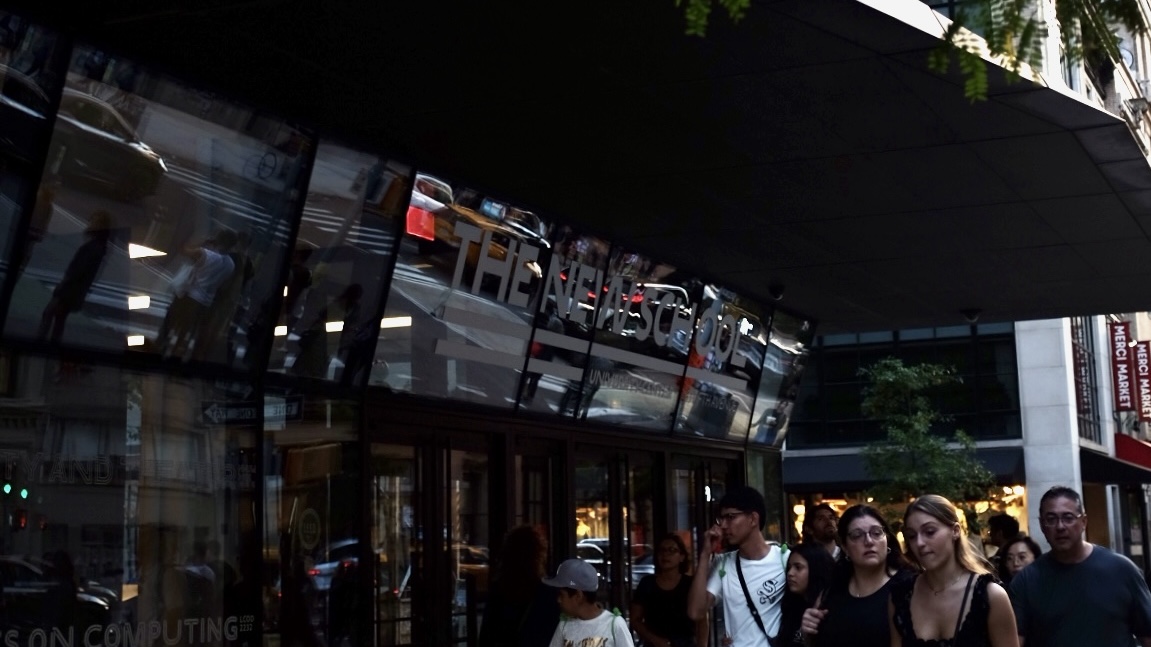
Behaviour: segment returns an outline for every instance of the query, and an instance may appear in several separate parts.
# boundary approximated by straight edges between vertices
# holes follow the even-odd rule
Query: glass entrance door
[[[409,444],[372,443],[370,462],[370,540],[378,557],[378,572],[374,586],[374,644],[379,646],[475,644],[489,584],[491,515],[488,447],[481,437],[435,432],[421,434]]]

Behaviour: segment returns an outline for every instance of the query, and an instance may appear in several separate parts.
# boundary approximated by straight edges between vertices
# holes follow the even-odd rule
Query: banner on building
[[[1138,416],[1139,422],[1151,422],[1151,342],[1145,341],[1139,341],[1133,348],[1133,362]]]
[[[1135,411],[1134,405],[1132,365],[1132,349],[1129,344],[1131,340],[1129,322],[1109,322],[1109,334],[1111,350],[1112,377],[1115,408],[1118,411]]]

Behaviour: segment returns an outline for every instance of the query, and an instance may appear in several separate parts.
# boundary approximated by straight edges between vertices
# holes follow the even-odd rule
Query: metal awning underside
[[[706,40],[683,36],[682,19],[672,0],[651,2],[481,3],[458,0],[399,3],[321,3],[302,0],[184,3],[163,0],[72,5],[16,0],[12,3],[94,41],[270,111],[293,117],[355,145],[396,153],[434,173],[490,189],[545,214],[625,242],[766,301],[773,279],[786,287],[783,306],[818,319],[822,333],[962,323],[960,308],[981,308],[984,322],[1151,309],[1151,169],[1124,122],[1079,99],[1032,82],[1010,82],[992,67],[990,100],[973,104],[963,96],[961,77],[928,71],[934,14],[914,0],[885,0],[875,4],[905,13],[898,19],[860,2],[840,0],[755,1],[746,19],[735,27],[717,16]]]

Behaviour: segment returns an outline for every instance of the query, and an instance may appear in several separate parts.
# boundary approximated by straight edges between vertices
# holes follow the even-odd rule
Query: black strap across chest
[[[741,564],[741,559],[737,551],[735,555],[736,565],[736,571],[750,612],[755,622],[762,632],[767,640],[769,645],[773,644],[772,638],[767,632],[763,621],[756,606],[753,602],[742,571]]]

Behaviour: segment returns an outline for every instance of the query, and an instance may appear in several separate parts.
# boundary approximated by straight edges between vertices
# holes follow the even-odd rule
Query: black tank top
[[[890,647],[890,634],[888,616],[888,602],[891,588],[895,582],[905,580],[910,574],[901,572],[894,576],[878,590],[867,596],[859,598],[853,596],[844,588],[828,594],[827,599],[821,606],[829,611],[820,624],[815,639],[816,647]]]

